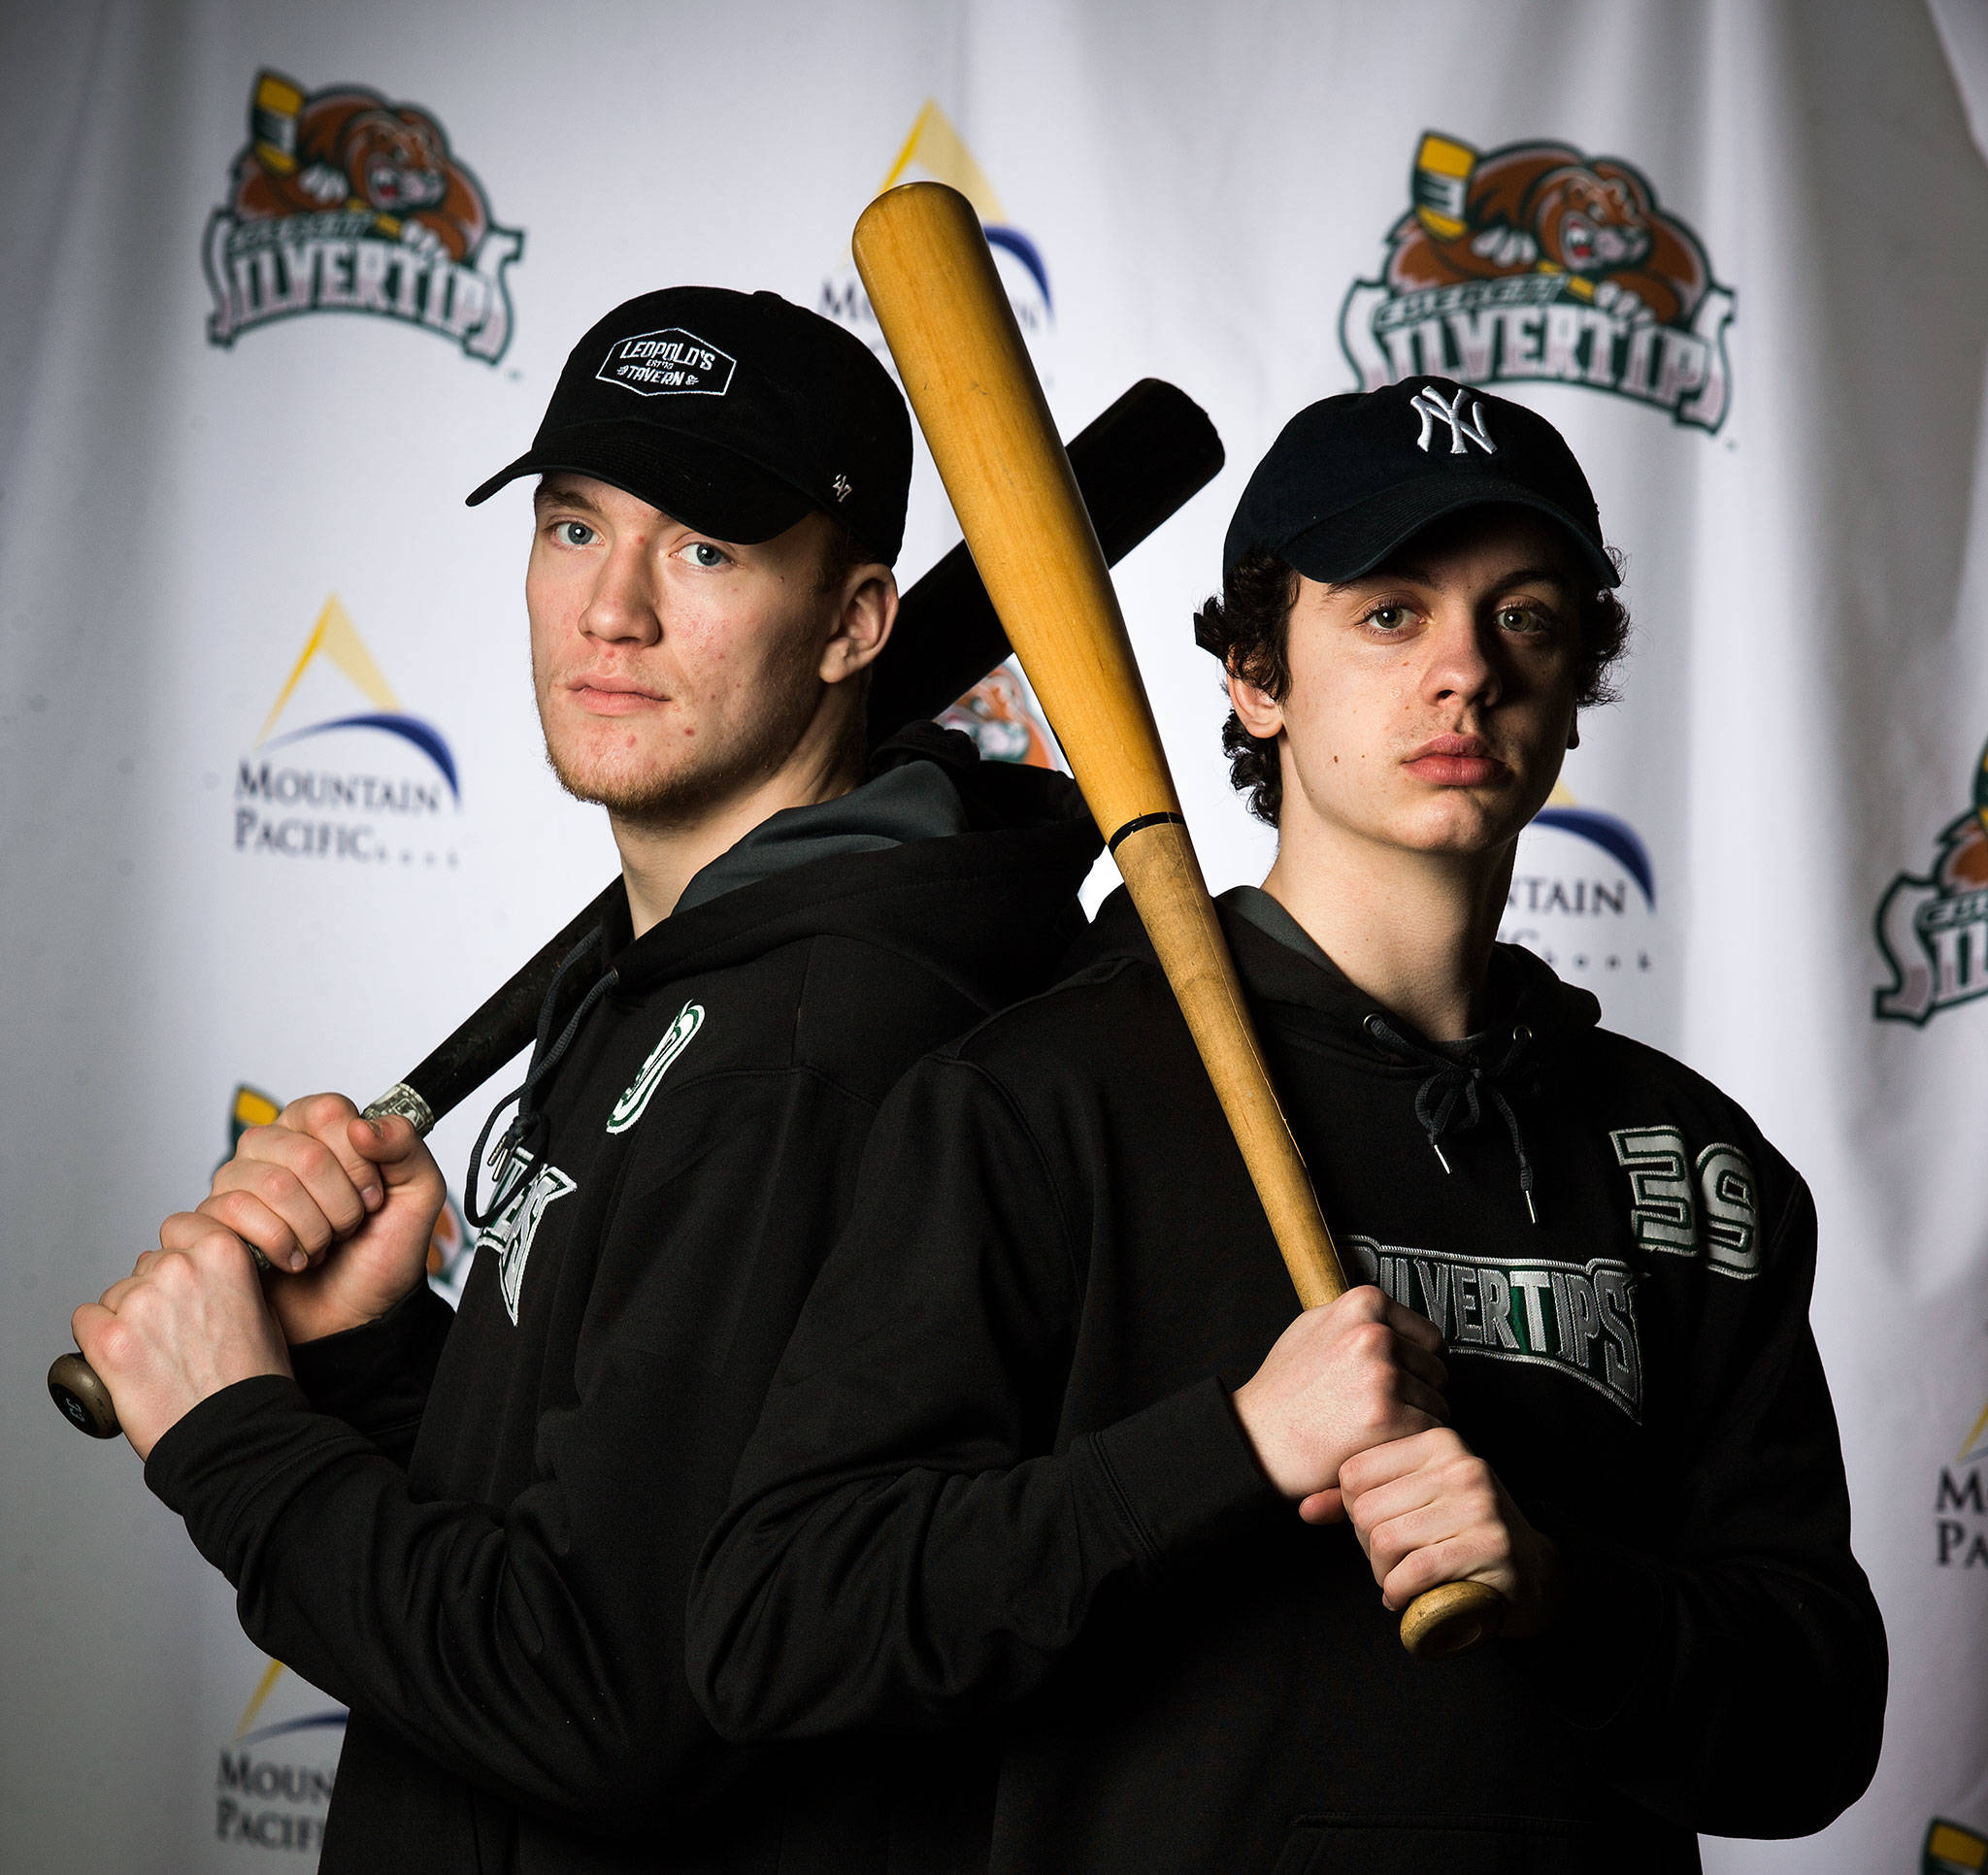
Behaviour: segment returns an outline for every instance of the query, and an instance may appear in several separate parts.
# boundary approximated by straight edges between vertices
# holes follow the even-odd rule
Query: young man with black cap
[[[315,1096],[246,1135],[198,1210],[166,1220],[158,1251],[75,1322],[157,1491],[234,1585],[249,1637],[352,1709],[320,1864],[325,1870],[838,1870],[882,1856],[880,1778],[941,1795],[906,1753],[741,1752],[719,1742],[692,1700],[682,1667],[686,1580],[794,1318],[848,1203],[865,1133],[891,1081],[928,1049],[1043,981],[1082,924],[1074,898],[1099,843],[1073,787],[1046,772],[979,764],[968,740],[926,726],[887,744],[864,781],[863,683],[891,630],[911,444],[902,398],[860,341],[772,295],[679,287],[619,307],[573,351],[532,449],[471,496],[538,474],[526,592],[536,690],[549,760],[569,791],[608,807],[626,888],[548,994],[529,1072],[494,1147],[472,1162],[468,1209],[484,1234],[456,1315],[421,1280],[444,1179],[406,1120],[367,1123],[342,1096]]]
[[[1819,1828],[1864,1789],[1877,1755],[1886,1672],[1882,1625],[1849,1546],[1846,1492],[1829,1398],[1806,1319],[1816,1221],[1804,1184],[1733,1102],[1668,1057],[1596,1028],[1597,1003],[1495,936],[1520,830],[1544,802],[1625,629],[1592,495],[1558,433],[1523,407],[1428,378],[1313,405],[1286,428],[1243,493],[1199,638],[1226,665],[1236,775],[1280,837],[1266,887],[1225,894],[1220,911],[1282,1098],[1342,1250],[1368,1283],[1295,1321],[1287,1278],[1178,1012],[1123,894],[1102,910],[1073,976],[928,1059],[901,1082],[874,1128],[852,1218],[804,1311],[692,1594],[691,1675],[721,1731],[738,1738],[1008,1727],[981,1809],[992,1871],[1666,1871],[1697,1868],[1696,1832],[1794,1835]],[[1440,1665],[1404,1655],[1396,1616],[1418,1592],[1465,1576],[1495,1585],[1510,1607],[1505,1637]]]

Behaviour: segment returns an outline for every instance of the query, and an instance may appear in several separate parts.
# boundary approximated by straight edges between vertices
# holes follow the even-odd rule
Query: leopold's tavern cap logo
[[[641,395],[686,394],[725,395],[737,364],[734,357],[684,329],[669,328],[617,340],[595,375],[600,381],[615,384]]]
[[[428,329],[459,345],[466,355],[495,364],[508,345],[513,319],[504,270],[522,251],[523,232],[495,224],[481,184],[452,151],[441,123],[428,112],[349,83],[311,94],[279,73],[258,75],[249,109],[249,141],[231,165],[229,200],[211,216],[204,241],[205,266],[215,305],[208,325],[211,343],[227,347],[244,331],[284,316],[333,310],[363,312]]]
[[[1354,282],[1341,311],[1341,339],[1366,391],[1427,374],[1474,384],[1543,379],[1583,385],[1655,405],[1680,424],[1717,431],[1731,403],[1724,332],[1736,306],[1732,291],[1714,281],[1698,236],[1660,205],[1649,181],[1631,165],[1548,142],[1523,142],[1485,154],[1451,137],[1430,131],[1421,140],[1410,180],[1411,208],[1389,234],[1381,278]]]

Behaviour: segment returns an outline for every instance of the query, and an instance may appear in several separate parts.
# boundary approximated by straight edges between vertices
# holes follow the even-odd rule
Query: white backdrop
[[[1872,1793],[1818,1842],[1705,1846],[1714,1870],[1971,1871],[1988,1861],[1988,1174],[1974,1111],[1988,1052],[1988,524],[1982,370],[1988,331],[1988,188],[1965,99],[1988,97],[1988,23],[1971,0],[1499,0],[1499,4],[72,4],[0,24],[0,750],[7,1071],[1,1084],[0,1866],[120,1872],[310,1866],[339,1732],[328,1701],[264,1662],[124,1448],[87,1446],[40,1394],[70,1307],[120,1273],[226,1151],[238,1089],[372,1093],[401,1072],[613,871],[601,817],[559,797],[538,754],[520,607],[527,495],[465,510],[460,496],[529,439],[568,345],[619,298],[679,280],[771,287],[864,326],[846,260],[852,219],[887,175],[933,173],[969,188],[989,223],[1061,419],[1075,429],[1142,374],[1175,379],[1214,416],[1233,466],[1120,573],[1120,589],[1211,882],[1260,877],[1271,848],[1226,788],[1214,674],[1188,634],[1242,477],[1291,411],[1433,345],[1561,424],[1592,475],[1639,626],[1624,703],[1590,719],[1561,799],[1524,842],[1508,930],[1602,996],[1608,1021],[1674,1051],[1740,1096],[1815,1185],[1824,1227],[1815,1318],[1842,1418],[1862,1556],[1886,1610],[1894,1657],[1887,1750]],[[351,210],[312,151],[351,85],[426,114],[468,181],[425,234]],[[1526,206],[1497,219],[1494,181],[1575,169],[1601,236],[1651,247],[1597,273]],[[915,576],[954,536],[924,468],[903,570]],[[458,1179],[475,1102],[437,1139]]]

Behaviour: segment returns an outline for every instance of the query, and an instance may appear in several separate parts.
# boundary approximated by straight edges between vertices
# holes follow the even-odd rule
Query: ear
[[[1275,739],[1284,728],[1284,719],[1280,706],[1269,692],[1243,678],[1232,668],[1227,672],[1226,682],[1232,707],[1245,731],[1253,737],[1264,740]]]
[[[1569,750],[1576,749],[1580,744],[1578,719],[1577,715],[1571,723],[1566,745]]]
[[[835,628],[824,646],[818,668],[821,681],[832,684],[845,681],[874,663],[888,643],[899,609],[899,596],[892,570],[878,562],[854,568],[844,581],[842,605]]]

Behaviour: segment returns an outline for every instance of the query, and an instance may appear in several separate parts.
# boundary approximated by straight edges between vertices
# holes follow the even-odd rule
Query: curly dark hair
[[[1245,680],[1280,701],[1289,690],[1288,624],[1298,588],[1298,573],[1280,558],[1254,548],[1227,575],[1222,595],[1210,597],[1194,617],[1195,642]],[[1617,698],[1608,674],[1626,646],[1630,615],[1611,588],[1600,588],[1582,598],[1575,703],[1580,708],[1609,703]],[[1232,786],[1248,795],[1248,811],[1271,827],[1278,824],[1283,785],[1276,740],[1251,736],[1232,707],[1222,730],[1222,748],[1230,760]]]

